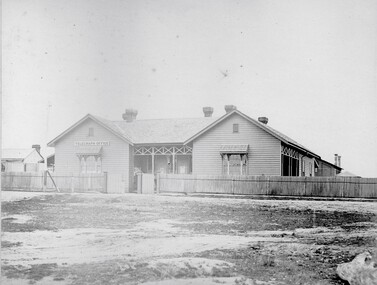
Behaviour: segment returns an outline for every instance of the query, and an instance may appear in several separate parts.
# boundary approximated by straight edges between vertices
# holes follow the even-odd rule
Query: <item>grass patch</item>
[[[44,277],[51,276],[56,269],[58,264],[54,263],[49,263],[47,264],[40,264],[30,265],[29,267],[17,265],[17,266],[10,265],[6,265],[2,266],[2,271],[7,278],[23,279],[27,279],[31,281],[32,284],[34,280],[35,281],[38,281],[44,278]]]
[[[1,241],[1,247],[3,248],[7,248],[21,246],[22,244],[22,242],[15,242],[5,241]]]

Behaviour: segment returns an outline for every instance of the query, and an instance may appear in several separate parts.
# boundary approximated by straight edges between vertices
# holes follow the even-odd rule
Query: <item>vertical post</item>
[[[107,172],[103,172],[103,189],[104,193],[108,193],[107,190],[107,186],[108,174]]]
[[[160,194],[160,174],[157,174],[156,177],[156,194]]]
[[[137,194],[142,194],[142,173],[137,173]]]
[[[308,196],[306,192],[306,177],[304,177],[304,195],[307,196]],[[313,194],[311,193],[310,193],[311,195]]]
[[[45,192],[47,188],[47,170],[43,171],[43,192]]]
[[[234,178],[232,178],[231,181],[231,191],[234,196]]]
[[[242,153],[241,155],[240,153],[240,174],[243,175],[243,168],[242,170],[243,166]]]
[[[49,129],[49,117],[50,109],[52,106],[50,102],[48,101],[47,109],[46,126],[45,140],[46,142],[46,150],[47,148],[48,135]],[[47,153],[46,151],[45,156],[43,161],[44,167],[44,171],[47,171],[48,169],[47,157]],[[47,173],[45,173],[46,177],[46,182],[47,180]],[[45,192],[46,188],[46,186],[44,189]]]
[[[172,173],[175,174],[175,164],[176,166],[175,161],[176,155],[175,157],[175,152],[173,152],[172,157],[172,165],[173,169]]]
[[[71,193],[74,193],[74,177],[72,174],[71,179]]]
[[[229,154],[226,154],[227,160],[227,175],[231,174],[230,173],[230,164],[229,160],[230,156]]]
[[[151,153],[152,157],[152,174],[156,173],[155,172],[155,158],[154,147],[152,147],[152,155]]]
[[[41,178],[39,182],[40,184],[40,188],[43,192],[44,190],[44,174],[40,172],[41,173],[40,176],[41,174],[40,178]]]
[[[90,174],[88,178],[88,189],[84,189],[90,191],[92,190],[92,174]]]

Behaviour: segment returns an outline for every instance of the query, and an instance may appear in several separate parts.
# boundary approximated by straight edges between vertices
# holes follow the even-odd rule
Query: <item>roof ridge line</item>
[[[168,118],[150,119],[137,119],[132,122],[143,121],[154,121],[171,120],[176,120],[195,119],[208,119],[212,118],[213,119],[217,119],[221,117],[191,117],[189,118]],[[113,120],[115,121],[108,120],[111,122],[123,122],[130,123],[123,120]]]

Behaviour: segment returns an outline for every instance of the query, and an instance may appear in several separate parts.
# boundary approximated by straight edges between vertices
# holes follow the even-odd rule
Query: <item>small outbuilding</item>
[[[361,176],[359,176],[348,171],[343,171],[345,172],[340,173],[335,176],[340,177],[348,177],[361,178]]]
[[[40,145],[33,145],[32,148],[26,149],[2,149],[1,168],[1,172],[38,172],[43,170],[44,159],[40,153]]]
[[[317,161],[318,167],[317,167],[315,176],[337,176],[340,172],[341,174],[342,168],[339,166],[341,165],[334,164],[322,159],[318,159]]]

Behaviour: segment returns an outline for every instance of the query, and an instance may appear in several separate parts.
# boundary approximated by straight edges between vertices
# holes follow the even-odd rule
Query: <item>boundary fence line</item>
[[[88,174],[69,176],[59,176],[51,174],[52,179],[48,176],[46,172],[1,172],[1,186],[2,190],[11,191],[45,191],[50,192],[57,191],[56,186],[62,192],[101,192],[106,193],[107,191],[106,179],[107,173],[97,174]]]
[[[336,177],[292,177],[270,176],[235,176],[211,175],[174,174],[159,174],[157,178],[157,193],[205,193],[228,194],[255,195],[297,196],[310,197],[337,197],[360,198],[377,198],[377,178]]]

